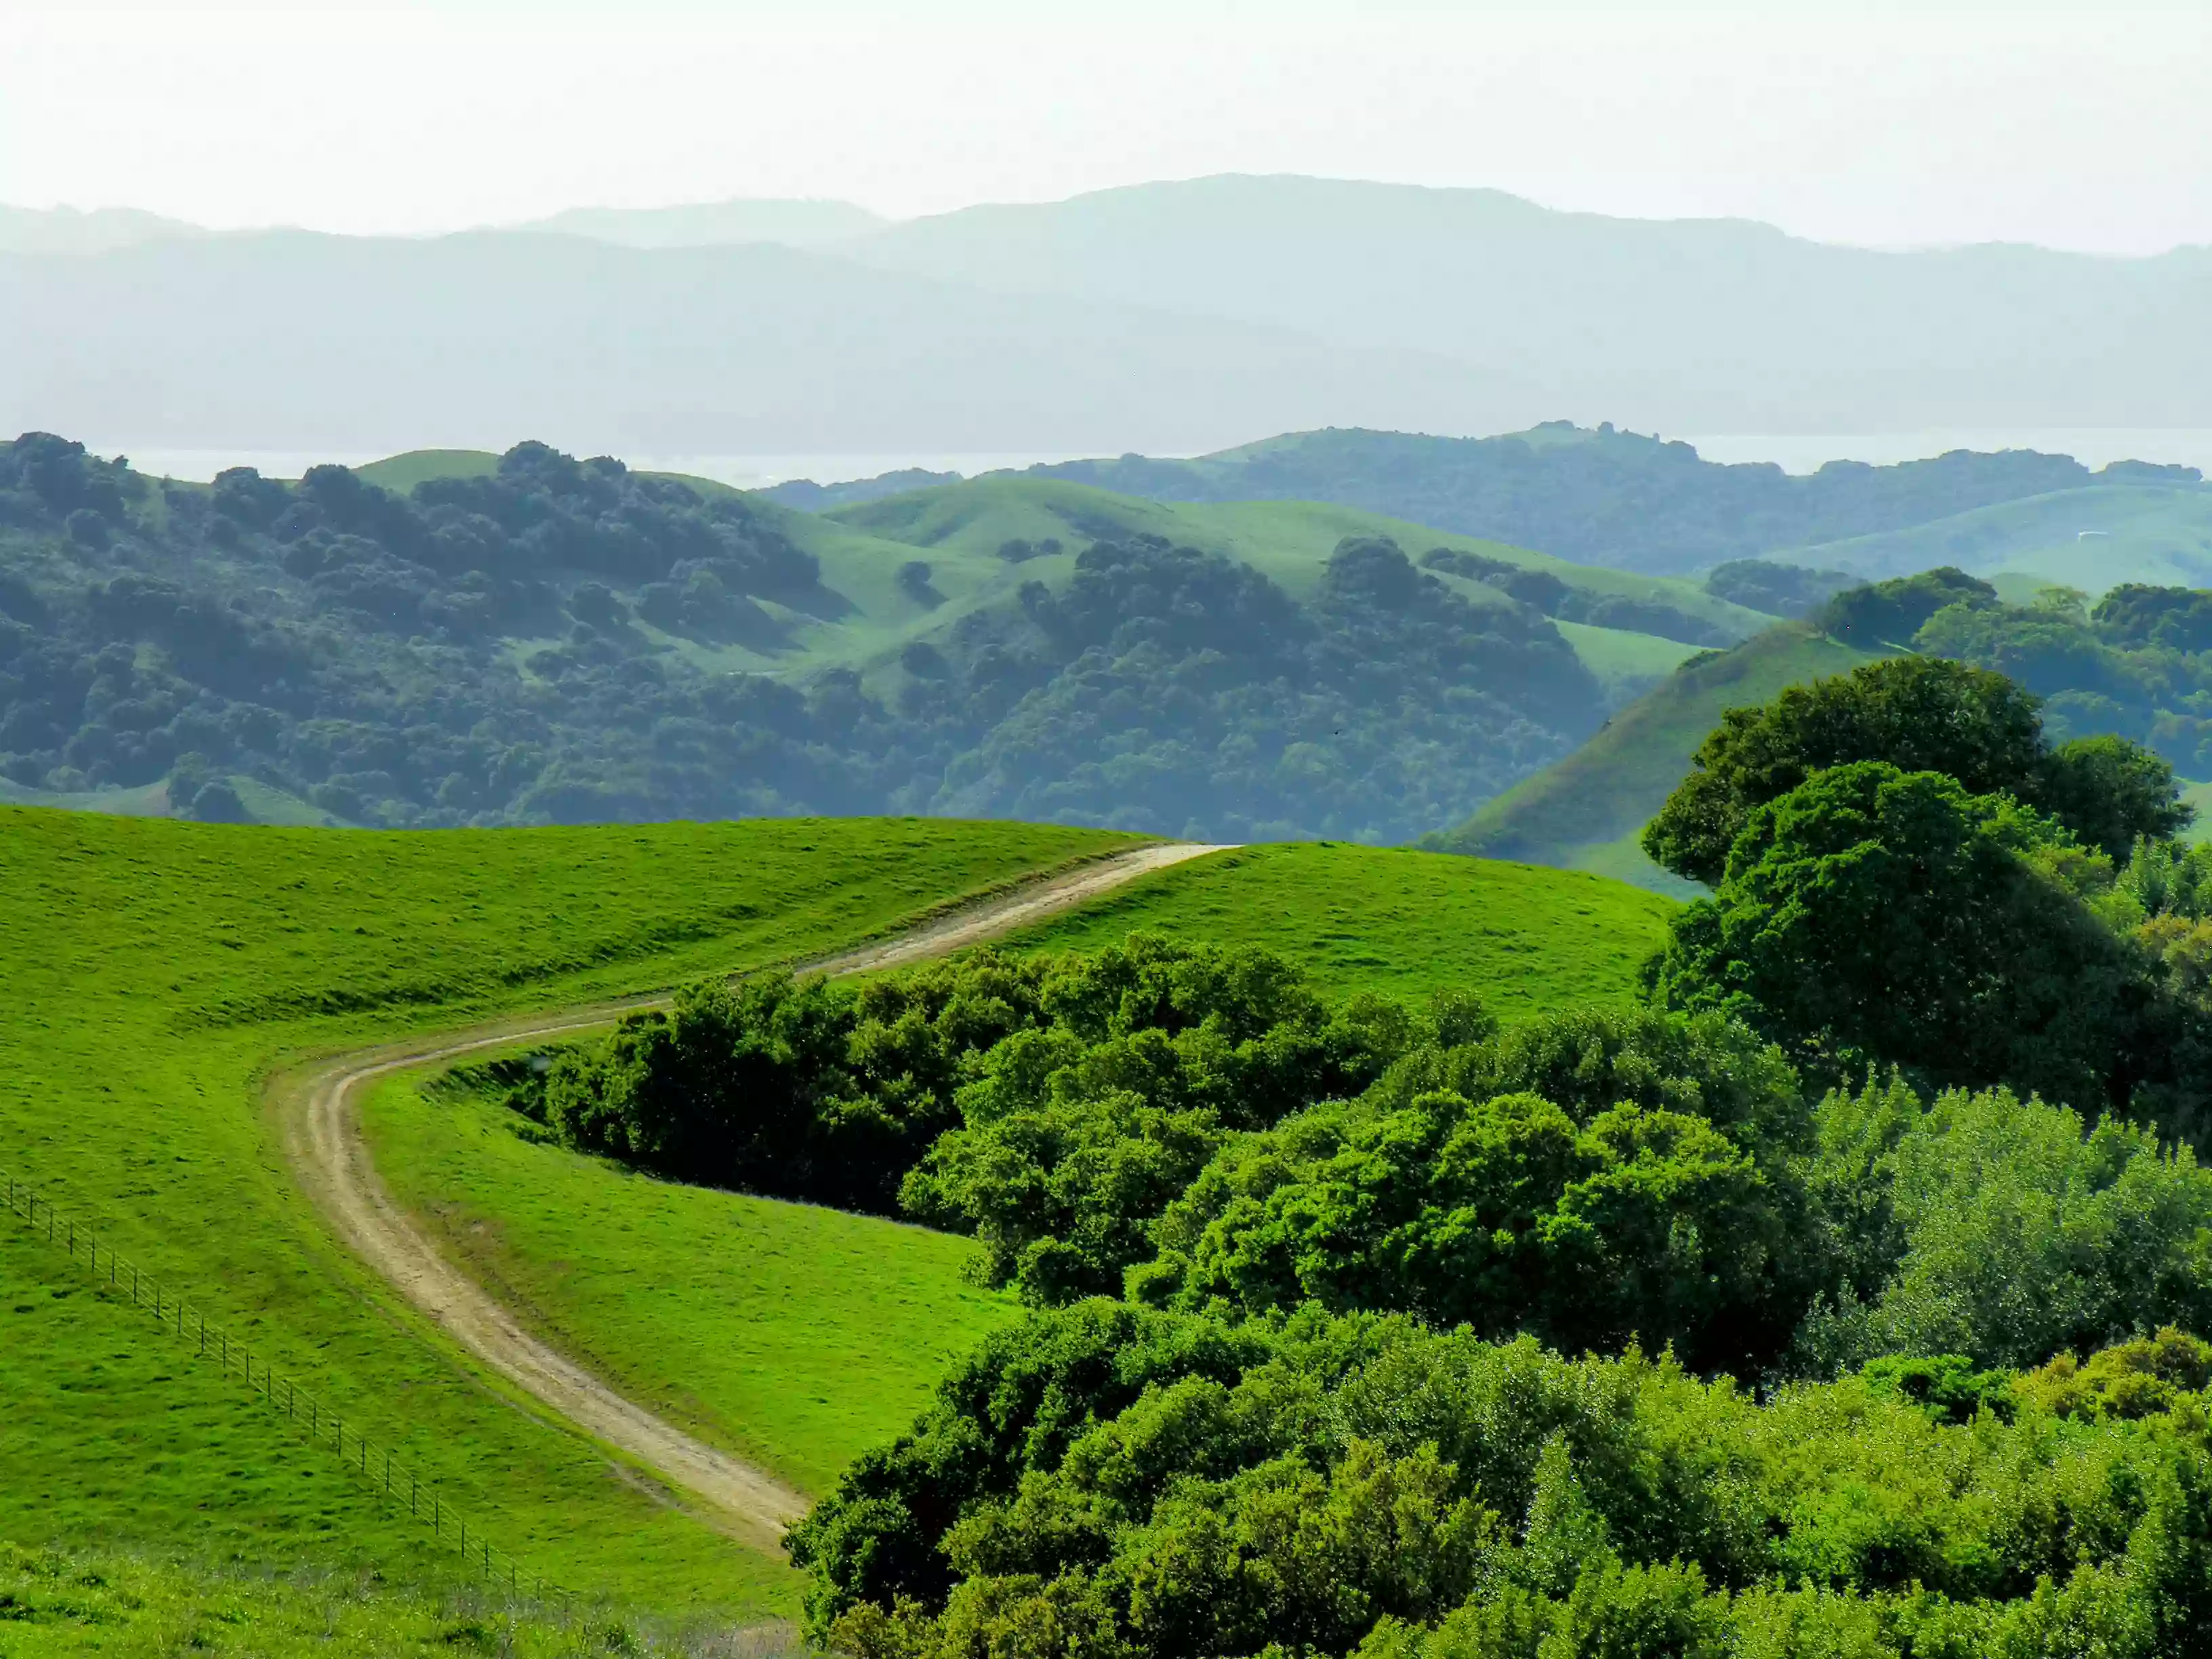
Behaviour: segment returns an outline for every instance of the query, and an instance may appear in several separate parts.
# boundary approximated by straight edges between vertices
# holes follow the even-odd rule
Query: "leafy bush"
[[[1784,1389],[1765,1403],[1641,1354],[1570,1361],[1525,1340],[1501,1346],[1395,1317],[1304,1314],[1263,1326],[1088,1302],[1001,1332],[948,1379],[908,1436],[858,1462],[788,1536],[793,1559],[810,1571],[809,1633],[861,1656],[1104,1654],[1174,1659],[1281,1650],[1398,1655],[2077,1653],[2083,1626],[2105,1632],[2104,1653],[2197,1653],[2212,1609],[2212,1500],[2203,1402],[2179,1369],[2133,1417],[2019,1387],[2009,1418],[1984,1411],[1961,1424],[1869,1377]]]
[[[1705,588],[1715,596],[1772,616],[1792,618],[1806,616],[1835,594],[1857,584],[1858,579],[1841,571],[1818,569],[1758,559],[1740,559],[1720,563],[1705,577]]]
[[[1616,1349],[1634,1338],[1675,1345],[1693,1367],[1760,1369],[1778,1357],[1825,1270],[1792,1156],[1810,1137],[1793,1075],[1777,1053],[1726,1020],[1577,1012],[1541,1018],[1504,1038],[1447,1054],[1424,1050],[1359,1103],[1317,1107],[1227,1145],[1154,1229],[1162,1256],[1131,1276],[1133,1295],[1177,1307],[1255,1315],[1311,1300],[1333,1309],[1399,1310],[1497,1338],[1528,1331],[1562,1350]],[[1571,1078],[1555,1062],[1574,1057]]]
[[[1755,811],[1735,845],[1717,893],[1680,913],[1653,972],[1655,994],[1671,1006],[1731,1011],[1786,1048],[1814,1075],[1833,1082],[1879,1062],[1936,1085],[2009,1085],[2093,1108],[2135,1106],[2185,1116],[2198,1110],[2206,1085],[2197,1013],[2168,994],[2148,956],[2084,901],[2110,867],[2081,852],[2055,824],[2002,795],[1972,795],[1953,777],[1863,762],[1828,769]]]
[[[854,987],[781,975],[684,989],[672,1012],[630,1016],[605,1043],[564,1051],[541,1079],[525,1082],[512,1100],[566,1144],[681,1178],[883,1211],[896,1208],[982,1238],[986,1278],[1041,1301],[1063,1300],[1117,1284],[1127,1263],[1149,1255],[1148,1225],[1231,1133],[1263,1126],[1309,1102],[1363,1090],[1418,1034],[1405,1011],[1370,998],[1331,1012],[1284,958],[1261,950],[1184,946],[1143,933],[1095,955],[1014,958],[986,950]]]

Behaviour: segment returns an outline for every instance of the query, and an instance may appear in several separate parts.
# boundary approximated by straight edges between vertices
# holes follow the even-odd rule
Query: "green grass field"
[[[664,1182],[521,1137],[522,1119],[480,1093],[393,1079],[368,1101],[362,1115],[380,1171],[402,1203],[432,1223],[446,1248],[568,1352],[618,1383],[626,1394],[706,1439],[759,1462],[809,1493],[823,1492],[851,1457],[904,1430],[947,1365],[1016,1309],[963,1279],[972,1241],[866,1216]]]
[[[1097,902],[1015,937],[1014,949],[1095,949],[1143,927],[1194,939],[1265,945],[1294,957],[1332,997],[1368,990],[1416,1002],[1441,987],[1473,988],[1507,1020],[1573,1001],[1622,1002],[1635,994],[1637,969],[1662,939],[1670,902],[1633,887],[1581,873],[1418,851],[1327,844],[1285,844],[1239,848],[1176,866],[1133,882]]]
[[[294,1185],[262,1091],[283,1061],[526,1007],[560,1006],[819,950],[1030,871],[1124,843],[1124,838],[1069,829],[894,820],[410,834],[202,826],[156,820],[0,808],[0,1162],[98,1227],[116,1247],[196,1299],[373,1437],[394,1445],[532,1571],[621,1599],[771,1613],[788,1606],[789,1570],[706,1531],[616,1469],[599,1449],[517,1408],[332,1244]],[[315,1544],[310,1519],[343,1500],[307,1495],[288,1508],[258,1470],[286,1458],[279,1427],[248,1457],[244,1428],[194,1440],[143,1502],[118,1500],[117,1467],[86,1422],[83,1379],[120,1362],[103,1322],[72,1313],[29,1322],[6,1358],[15,1372],[0,1451],[0,1503],[37,1510],[41,1537],[94,1533],[138,1549],[198,1548],[216,1514],[240,1555],[283,1560]],[[191,1425],[204,1390],[149,1334],[149,1349],[113,1376],[134,1402],[113,1419]],[[57,1255],[41,1271],[35,1252],[10,1257],[21,1285],[72,1286],[79,1270]],[[380,1555],[384,1534],[364,1506],[333,1530]],[[867,1298],[867,1283],[824,1286]]]
[[[1653,865],[1635,843],[1638,834],[1689,769],[1692,754],[1728,708],[1763,703],[1787,685],[1844,672],[1870,658],[1799,623],[1771,628],[1727,652],[1693,660],[1615,717],[1581,748],[1486,805],[1463,825],[1429,838],[1425,844],[1440,850],[1588,870],[1680,896],[1694,890]]]
[[[357,1475],[283,1426],[244,1387],[160,1328],[150,1312],[100,1285],[15,1217],[0,1213],[0,1396],[8,1401],[9,1420],[0,1450],[0,1537],[24,1543],[85,1547],[155,1541],[189,1547],[197,1559],[281,1566],[304,1561],[419,1579],[454,1565],[404,1514],[377,1501]],[[36,1460],[22,1455],[35,1435]]]
[[[392,1588],[362,1571],[268,1571],[211,1562],[205,1558],[154,1559],[81,1546],[51,1548],[0,1543],[0,1655],[164,1656],[184,1653],[240,1656],[241,1659],[391,1659],[394,1656],[502,1655],[521,1659],[583,1659],[583,1656],[736,1654],[763,1659],[795,1650],[784,1633],[773,1628],[745,1632],[693,1621],[635,1620],[588,1606],[513,1606],[460,1586],[438,1595]]]

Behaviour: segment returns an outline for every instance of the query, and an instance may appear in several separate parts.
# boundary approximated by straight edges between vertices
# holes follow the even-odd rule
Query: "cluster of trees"
[[[680,1178],[911,1216],[980,1237],[986,1278],[1041,1303],[1119,1287],[1125,1267],[1149,1252],[1146,1229],[1231,1134],[1264,1127],[1315,1100],[1360,1093],[1441,1017],[1451,1031],[1455,1001],[1424,1018],[1373,998],[1329,1009],[1288,962],[1266,951],[1179,944],[1144,934],[1092,956],[1012,958],[991,950],[854,986],[776,975],[685,990],[671,1012],[630,1017],[602,1044],[559,1053],[546,1069],[514,1082],[507,1100],[564,1144]]]
[[[685,992],[672,1013],[633,1016],[609,1037],[506,1080],[507,1101],[562,1143],[671,1176],[896,1214],[977,1237],[979,1275],[1043,1308],[1099,1296],[1237,1324],[1299,1307],[1406,1315],[1501,1342],[1528,1334],[1563,1352],[1665,1346],[1692,1370],[1770,1380],[1832,1375],[1886,1356],[1957,1353],[1980,1365],[2028,1366],[2171,1322],[2212,1329],[2212,1174],[2151,1127],[1996,1088],[1917,1088],[1909,1067],[1820,1093],[1743,1018],[1660,1008],[1556,1010],[1503,1031],[1463,994],[1414,1010],[1369,996],[1329,1008],[1281,957],[1140,936],[1094,955],[1011,958],[993,951],[854,987],[774,976]]]
[[[1990,585],[1953,569],[1942,569],[1838,594],[1815,614],[1826,630],[1868,649],[1903,648],[1952,658],[2002,672],[2043,701],[2045,723],[2058,735],[2118,734],[2152,749],[2190,778],[2212,775],[2212,592],[2124,583],[2093,604],[2075,589],[2048,588],[2026,606],[2005,604]]]
[[[1933,1087],[2004,1082],[2094,1109],[2133,1110],[2194,1134],[2212,1104],[2212,1030],[2189,975],[2194,927],[2142,902],[2166,871],[2160,902],[2186,902],[2170,839],[2188,820],[2166,763],[2117,737],[2049,743],[2034,699],[1999,674],[1941,658],[1893,658],[1729,714],[1696,753],[1695,769],[1644,831],[1644,848],[1666,867],[1715,889],[1677,918],[1667,951],[1652,967],[1653,992],[1668,1006],[1729,1011],[1786,1048],[1811,1076],[1838,1082],[1874,1063],[1898,1065]]]
[[[848,669],[807,672],[792,620],[849,611],[812,558],[745,500],[523,444],[486,477],[429,480],[403,496],[328,466],[289,484],[234,469],[205,488],[155,482],[61,439],[33,434],[0,447],[0,777],[53,791],[170,781],[173,803],[192,810],[209,781],[246,774],[358,823],[409,826],[912,811],[1070,820],[1227,840],[1297,835],[1403,841],[1449,820],[1566,751],[1604,718],[1605,693],[1544,614],[1460,599],[1387,542],[1347,542],[1316,596],[1300,604],[1249,566],[1146,539],[1091,547],[1062,588],[1036,584],[905,652],[897,690],[879,696]],[[680,642],[786,655],[782,675],[709,673]],[[927,561],[908,561],[896,579],[921,604],[939,601]],[[228,785],[208,799],[210,816],[231,812]],[[1009,546],[1014,564],[1045,549]]]
[[[1556,619],[1644,633],[1698,646],[1726,647],[1736,638],[1710,620],[1690,614],[1661,600],[1597,592],[1571,586],[1555,574],[1456,549],[1437,547],[1423,556],[1420,562],[1425,568],[1444,570],[1498,588],[1538,611]]]
[[[948,757],[928,810],[1144,829],[1206,839],[1252,841],[1310,836],[1372,842],[1410,840],[1424,824],[1449,821],[1449,799],[1483,800],[1568,750],[1602,720],[1603,690],[1548,619],[1527,607],[1474,605],[1414,566],[1393,541],[1348,538],[1333,552],[1318,592],[1302,605],[1249,565],[1142,538],[1086,549],[1065,589],[1024,583],[1016,614],[975,612],[953,630],[947,650],[960,659],[943,678],[918,682],[901,705],[911,717],[961,725],[965,744]]]
[[[1814,568],[1759,559],[1740,559],[1722,562],[1706,575],[1706,590],[1723,599],[1774,616],[1788,617],[1805,617],[1838,593],[1861,585],[1859,579],[1844,572]]]

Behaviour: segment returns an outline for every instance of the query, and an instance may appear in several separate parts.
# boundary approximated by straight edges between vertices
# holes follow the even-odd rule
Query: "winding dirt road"
[[[659,1005],[665,998],[645,998],[483,1026],[343,1056],[279,1085],[276,1099],[287,1153],[305,1190],[342,1240],[380,1275],[485,1364],[568,1423],[636,1460],[696,1504],[704,1521],[760,1547],[774,1547],[784,1525],[805,1511],[806,1498],[770,1474],[675,1427],[630,1401],[527,1330],[519,1318],[441,1252],[391,1195],[376,1172],[355,1105],[362,1087],[397,1070],[454,1059],[485,1048],[604,1026],[623,1012]],[[949,953],[1087,902],[1134,878],[1222,848],[1198,843],[1149,846],[1032,880],[888,937],[800,965],[805,971],[838,975],[894,968]]]

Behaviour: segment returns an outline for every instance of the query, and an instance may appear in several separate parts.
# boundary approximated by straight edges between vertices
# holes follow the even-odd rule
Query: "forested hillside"
[[[367,824],[414,825],[901,811],[1061,819],[1231,841],[1303,836],[1400,842],[1459,817],[1595,730],[1615,693],[1567,637],[1658,647],[1662,667],[1705,639],[1735,637],[1748,614],[1686,586],[1672,599],[1567,585],[1555,561],[1540,605],[1506,592],[1523,566],[1455,544],[1454,558],[1486,560],[1487,580],[1378,537],[1347,535],[1268,568],[1093,519],[1091,538],[934,551],[757,505],[735,494],[523,444],[491,465],[421,477],[404,495],[329,465],[291,484],[234,470],[205,488],[155,481],[59,439],[33,434],[0,451],[0,778],[39,799],[164,785],[173,811],[238,818],[269,791],[299,812]],[[827,659],[810,648],[866,599],[875,619]],[[1671,631],[1675,641],[1601,627],[1605,618]]]

